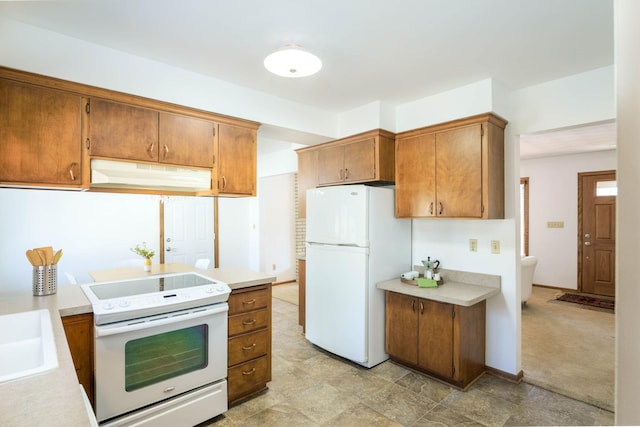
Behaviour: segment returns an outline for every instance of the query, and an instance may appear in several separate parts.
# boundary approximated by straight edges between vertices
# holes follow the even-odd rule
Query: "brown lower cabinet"
[[[92,405],[95,410],[94,391],[94,337],[93,332],[94,328],[93,313],[63,316],[62,322],[79,383],[82,385]]]
[[[254,394],[266,389],[266,385],[271,379],[271,284],[267,284],[233,290],[229,297],[228,339],[228,401],[230,405],[237,403]]]
[[[485,324],[486,302],[482,301],[472,306],[468,307],[434,301],[409,295],[386,291],[386,351],[393,360],[430,375],[461,389],[466,389],[485,372],[485,340],[486,328]]]

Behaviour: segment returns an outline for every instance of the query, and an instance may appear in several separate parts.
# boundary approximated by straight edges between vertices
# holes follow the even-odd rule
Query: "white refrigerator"
[[[359,185],[344,185],[307,190],[306,233],[306,338],[314,344],[330,352],[366,367],[372,367],[389,358],[384,350],[385,334],[385,306],[384,291],[376,288],[378,282],[400,277],[401,273],[411,270],[411,221],[407,219],[395,219],[394,198],[394,188]]]

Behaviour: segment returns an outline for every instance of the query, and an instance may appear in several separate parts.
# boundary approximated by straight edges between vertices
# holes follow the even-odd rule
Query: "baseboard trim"
[[[290,281],[276,282],[272,283],[272,286],[275,286],[285,284],[294,283],[297,281],[295,280],[288,280]]]
[[[486,366],[486,373],[490,374],[497,377],[507,380],[507,381],[519,384],[522,381],[524,374],[522,370],[519,371],[518,374],[511,374],[498,369]]]

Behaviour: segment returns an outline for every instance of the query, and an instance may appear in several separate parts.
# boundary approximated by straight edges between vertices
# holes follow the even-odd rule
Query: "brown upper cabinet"
[[[170,113],[99,99],[91,99],[86,106],[90,122],[90,155],[94,157],[152,162],[197,167],[212,168],[214,163],[214,141],[216,126],[215,122],[185,115]]]
[[[504,129],[507,122],[492,114],[484,114],[402,133],[396,136],[396,217],[430,218],[434,217],[447,218],[495,219],[504,218]]]
[[[297,150],[298,176],[298,218],[306,218],[306,193],[307,189],[313,188],[317,187],[318,181],[318,150],[316,149],[305,148]]]
[[[0,78],[0,149],[2,153],[0,157],[0,183],[6,185],[36,185],[46,187],[83,188],[82,138],[82,125],[81,121],[82,99],[80,95]]]
[[[90,156],[95,156],[116,159],[149,161],[158,162],[158,112],[150,109],[95,98],[87,101],[86,110],[89,115],[90,127],[89,141],[90,145]]]
[[[394,179],[394,137],[392,133],[381,130],[376,130],[324,144],[318,148],[318,186],[324,186],[344,184],[372,182],[387,182],[392,183]]]
[[[256,192],[257,149],[256,145],[257,133],[256,129],[224,124],[219,124],[219,131],[217,153],[217,184],[218,194],[244,196],[248,195],[255,196]]]
[[[362,183],[393,184],[395,163],[394,142],[394,134],[381,129],[377,129],[337,140],[296,150],[298,158],[298,218],[306,218],[306,190],[321,186]]]
[[[217,195],[244,196],[256,194],[257,140],[258,123],[155,100],[6,68],[0,66],[0,147],[4,154],[0,159],[0,185],[75,188],[102,191],[133,192],[168,194],[166,190],[90,188],[90,159],[94,158],[161,164],[210,169],[212,173],[212,189],[189,195]]]

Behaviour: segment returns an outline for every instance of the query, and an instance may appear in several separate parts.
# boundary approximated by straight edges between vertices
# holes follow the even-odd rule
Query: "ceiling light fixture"
[[[264,60],[264,65],[267,70],[277,75],[290,78],[296,78],[310,76],[318,72],[322,67],[322,62],[318,57],[294,44],[290,44],[278,50],[267,56]]]

